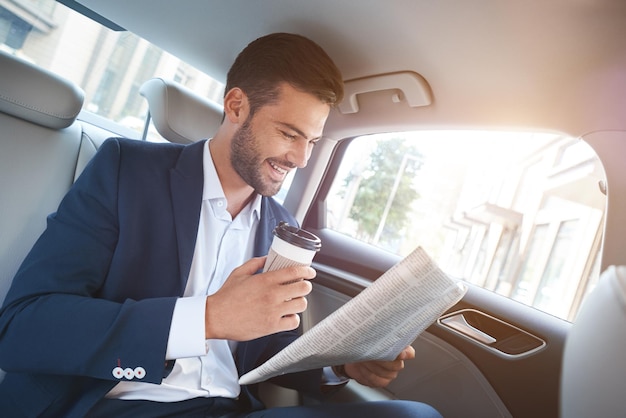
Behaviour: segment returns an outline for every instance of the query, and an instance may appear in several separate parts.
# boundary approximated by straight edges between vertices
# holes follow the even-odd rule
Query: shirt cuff
[[[330,366],[323,368],[322,377],[322,385],[326,385],[330,386],[339,385],[343,384],[349,381],[349,379],[345,377],[336,375]]]
[[[205,355],[207,352],[207,346],[205,338],[205,320],[206,296],[179,298],[176,302],[173,313],[166,353],[166,360],[172,360],[180,358],[196,357]]]

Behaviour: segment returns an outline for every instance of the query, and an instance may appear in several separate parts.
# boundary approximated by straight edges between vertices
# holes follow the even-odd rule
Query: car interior
[[[538,2],[483,0],[475,2],[415,0],[367,1],[185,1],[49,1],[0,2],[3,15],[32,25],[19,48],[11,45],[8,35],[0,55],[0,298],[4,298],[16,271],[61,200],[101,144],[110,137],[150,138],[184,144],[211,137],[222,121],[222,104],[177,71],[150,74],[129,84],[129,102],[136,103],[141,122],[136,132],[120,121],[99,115],[84,76],[55,70],[49,49],[38,62],[28,48],[55,34],[59,10],[105,26],[117,36],[129,31],[222,83],[237,52],[257,36],[279,31],[300,33],[318,42],[338,64],[345,79],[346,97],[330,114],[324,133],[309,162],[286,185],[283,203],[305,228],[321,238],[323,247],[313,260],[317,275],[302,322],[305,332],[354,297],[406,255],[402,248],[424,245],[445,271],[467,285],[467,294],[413,341],[416,357],[386,389],[372,389],[351,381],[326,401],[405,399],[430,403],[446,417],[623,417],[621,393],[626,383],[626,257],[623,252],[626,229],[626,186],[623,160],[626,152],[626,3],[616,0]],[[481,204],[460,205],[468,191],[449,186],[455,198],[453,216],[425,203],[410,214],[423,222],[412,230],[405,219],[392,235],[394,210],[367,205],[376,199],[395,204],[398,198],[381,194],[361,199],[356,185],[351,206],[345,206],[353,184],[368,185],[368,170],[381,173],[385,165],[359,166],[358,160],[374,159],[377,144],[396,144],[391,180],[384,188],[406,197],[412,187],[420,192],[406,207],[442,191],[456,166],[476,158],[481,170],[463,172],[459,177],[477,176],[476,190],[487,189],[487,179],[519,172],[537,177],[538,152],[550,152],[551,167],[532,216],[512,204],[507,208],[493,190],[467,200]],[[268,407],[320,402],[264,382],[260,389]],[[420,135],[439,140],[432,132],[463,133],[466,148],[441,137],[439,154],[432,154]],[[483,161],[497,162],[497,147],[512,152],[497,175],[485,168]],[[386,223],[377,219],[372,230],[356,213],[358,207],[387,218]],[[528,191],[539,183],[519,183],[513,192],[522,202],[532,200]],[[428,244],[424,235],[449,231],[437,246]],[[427,156],[438,155],[450,164],[434,170]],[[497,138],[494,142],[472,142],[470,131]],[[98,29],[93,36],[104,50],[107,37]],[[26,11],[40,7],[36,22],[25,17]],[[552,242],[544,256],[533,250],[548,241]],[[114,61],[124,54],[113,52],[102,60]],[[393,142],[397,135],[408,138],[402,147]],[[557,310],[547,304],[567,299]],[[72,32],[77,50],[81,35]],[[522,146],[510,139],[520,134]],[[103,81],[98,88],[113,88]],[[443,227],[434,221],[441,214]]]

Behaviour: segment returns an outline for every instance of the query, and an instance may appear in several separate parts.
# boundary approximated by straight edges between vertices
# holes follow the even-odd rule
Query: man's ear
[[[249,106],[247,97],[243,91],[239,88],[233,88],[228,91],[224,97],[224,110],[225,116],[232,124],[238,124],[242,123],[247,119],[249,111]]]

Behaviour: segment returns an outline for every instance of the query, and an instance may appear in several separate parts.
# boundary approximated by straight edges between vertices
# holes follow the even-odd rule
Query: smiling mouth
[[[280,167],[274,163],[270,161],[268,161],[269,165],[277,172],[282,175],[284,175],[288,173],[288,170]]]

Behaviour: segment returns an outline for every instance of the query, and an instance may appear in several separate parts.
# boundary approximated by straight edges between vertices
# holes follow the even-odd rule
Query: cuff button
[[[144,368],[142,367],[138,367],[134,369],[134,376],[138,379],[142,379],[145,377],[146,373]]]
[[[134,378],[134,370],[130,368],[126,368],[125,370],[124,368],[123,374],[126,379],[130,380]]]
[[[124,370],[120,367],[115,367],[112,371],[113,376],[118,379],[121,379],[124,375]]]

